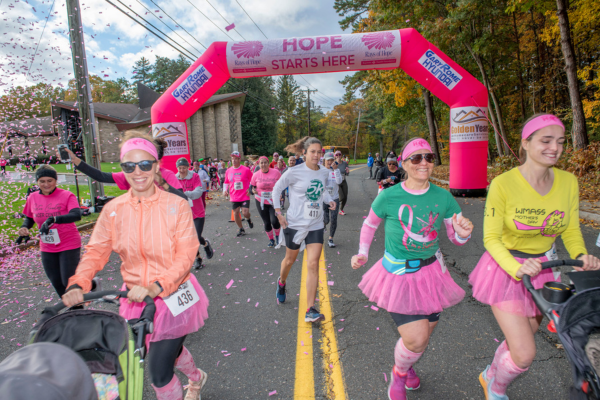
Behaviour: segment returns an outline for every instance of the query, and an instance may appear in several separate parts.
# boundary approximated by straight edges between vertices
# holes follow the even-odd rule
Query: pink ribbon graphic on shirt
[[[565,213],[556,210],[549,213],[544,220],[541,226],[537,226],[529,225],[525,224],[513,219],[517,229],[520,230],[539,230],[542,236],[550,237],[554,237],[558,236],[558,229],[562,227],[562,223],[564,219]]]
[[[399,210],[399,221],[405,233],[402,242],[406,249],[408,250],[407,242],[409,237],[415,241],[421,243],[429,242],[435,240],[438,234],[433,228],[435,222],[440,214],[433,215],[430,211],[428,222],[424,221],[417,217],[417,218],[424,226],[419,232],[415,233],[411,231],[413,219],[413,210],[409,205],[403,204]],[[402,220],[402,214],[405,207],[408,208],[409,212],[408,226],[405,226]]]

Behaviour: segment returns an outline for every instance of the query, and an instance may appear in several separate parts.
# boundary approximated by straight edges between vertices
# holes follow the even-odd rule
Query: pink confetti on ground
[[[274,324],[278,324],[278,321],[277,320],[273,321],[276,323]]]
[[[271,392],[269,392],[268,396],[269,394],[269,397],[277,394],[277,391],[275,390]]]
[[[327,282],[328,286],[333,286],[334,285],[334,281],[329,281]]]
[[[499,340],[496,338],[494,338],[495,341],[499,343]]]
[[[255,307],[258,307],[259,303],[258,301],[255,305]]]
[[[379,309],[379,308],[375,306],[371,306],[371,309],[375,311],[378,311]]]
[[[387,374],[385,373],[383,373],[386,384],[388,380],[387,378]]]
[[[241,352],[245,352],[246,350],[246,348],[242,348],[241,351]]]
[[[228,289],[233,285],[234,281],[233,279],[231,280],[230,281],[226,286],[226,289]]]

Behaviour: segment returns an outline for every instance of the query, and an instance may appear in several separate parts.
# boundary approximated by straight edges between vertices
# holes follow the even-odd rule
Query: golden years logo
[[[181,122],[174,122],[170,123],[163,123],[153,124],[152,129],[152,133],[155,138],[159,137],[164,139],[167,143],[168,147],[164,151],[165,156],[188,154],[188,150],[185,123]]]

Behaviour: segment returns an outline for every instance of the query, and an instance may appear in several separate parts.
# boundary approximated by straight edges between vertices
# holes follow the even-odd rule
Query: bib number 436
[[[173,315],[176,316],[180,314],[186,310],[199,301],[199,297],[196,290],[189,280],[180,285],[178,290],[169,296],[163,299],[165,303]]]

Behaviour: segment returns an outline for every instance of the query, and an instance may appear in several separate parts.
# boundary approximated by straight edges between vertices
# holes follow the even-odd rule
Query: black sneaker
[[[213,257],[214,253],[209,241],[205,239],[206,245],[204,248],[207,258],[207,259],[211,259]]]
[[[315,307],[310,307],[310,308],[306,313],[305,318],[305,322],[316,322],[321,321],[325,319],[324,315],[319,312]]]
[[[250,229],[251,227],[251,230],[254,226],[253,221],[252,223],[251,219],[248,219],[247,221]]]
[[[196,258],[193,265],[193,268],[197,270],[203,269],[204,267],[203,263],[201,258]]]
[[[241,227],[237,235],[236,236],[236,237],[240,237],[244,235],[245,235],[245,230],[242,228]]]
[[[268,242],[268,247],[272,248],[273,247],[275,246],[275,241],[274,239],[270,239],[269,244]]]
[[[280,283],[280,279],[278,278],[277,282],[277,286],[276,297],[279,303],[284,303],[286,299],[286,285],[281,286]]]

